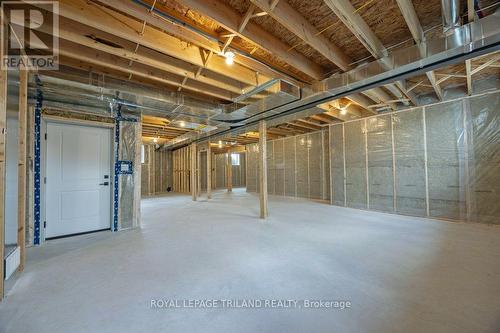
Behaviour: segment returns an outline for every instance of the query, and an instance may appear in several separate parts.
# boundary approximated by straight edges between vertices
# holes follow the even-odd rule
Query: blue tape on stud
[[[119,187],[118,180],[119,172],[117,172],[117,169],[119,157],[120,129],[121,109],[121,105],[118,105],[116,112],[115,121],[115,137],[114,148],[115,161],[114,184],[114,198],[113,213],[114,211],[113,218],[113,231],[118,231],[118,217],[119,195]]]
[[[133,162],[129,161],[119,160],[120,138],[120,122],[124,121],[131,122],[138,122],[138,118],[128,117],[123,117],[121,113],[121,104],[118,103],[116,109],[115,122],[114,151],[114,160],[115,164],[114,175],[113,218],[113,231],[118,231],[119,198],[119,176],[133,174]]]
[[[131,161],[120,160],[115,162],[115,172],[120,175],[127,174],[133,174],[133,162]]]
[[[41,169],[41,161],[40,157],[41,151],[41,113],[43,102],[43,95],[41,89],[41,82],[38,76],[35,76],[36,88],[36,101],[34,113],[34,245],[40,245],[41,219],[40,211],[41,189],[40,175]]]

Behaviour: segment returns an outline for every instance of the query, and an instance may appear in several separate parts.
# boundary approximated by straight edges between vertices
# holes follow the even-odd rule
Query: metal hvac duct
[[[443,31],[446,35],[452,31],[456,28],[460,27],[460,0],[441,0],[442,11],[442,15]]]
[[[243,125],[237,128],[236,124],[226,131],[222,131],[214,135],[198,135],[197,141],[215,140],[230,134],[242,133],[248,130],[254,129],[259,120],[264,119],[270,124],[277,123],[283,119],[296,119],[306,115],[324,112],[317,105],[399,80],[412,77],[442,67],[464,61],[468,59],[499,50],[500,46],[500,9],[493,14],[469,24],[456,27],[451,36],[442,36],[425,41],[420,45],[416,45],[406,48],[393,51],[385,58],[361,65],[354,69],[344,73],[336,74],[324,80],[301,89],[301,98],[270,110],[264,110],[242,121]],[[181,145],[174,144],[167,147],[171,149]],[[194,140],[184,140],[184,145]]]

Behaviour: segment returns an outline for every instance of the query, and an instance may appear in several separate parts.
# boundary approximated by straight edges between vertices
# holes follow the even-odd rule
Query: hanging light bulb
[[[154,139],[153,137],[153,142],[156,143],[158,142],[158,138],[156,136]]]
[[[351,102],[347,103],[345,106],[341,107],[340,108],[340,112],[342,115],[346,115],[347,113],[347,109],[351,104]]]
[[[185,127],[186,125],[187,124],[183,121],[180,121],[179,123],[180,127]]]
[[[224,53],[225,59],[226,64],[228,65],[232,65],[234,63],[234,59],[235,55],[233,52],[229,51]]]

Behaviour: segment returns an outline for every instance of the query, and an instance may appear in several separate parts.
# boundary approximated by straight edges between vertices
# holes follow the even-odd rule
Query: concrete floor
[[[269,219],[265,222],[256,218],[258,211],[258,197],[238,190],[229,196],[219,191],[211,201],[191,202],[190,197],[173,195],[142,200],[143,229],[114,234],[106,232],[52,241],[41,247],[29,249],[26,269],[0,306],[0,332],[112,332],[116,331],[169,332],[400,332],[500,332],[500,228],[481,225],[454,223],[355,210],[295,199],[271,198]],[[151,299],[295,299],[349,300],[353,303],[350,309],[243,309],[239,308],[197,309],[187,308],[151,309]]]

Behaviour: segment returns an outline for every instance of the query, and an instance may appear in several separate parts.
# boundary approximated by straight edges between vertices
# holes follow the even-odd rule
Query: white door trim
[[[51,123],[83,126],[84,127],[96,127],[110,130],[110,159],[111,163],[110,168],[110,199],[110,228],[112,231],[113,223],[113,209],[114,205],[113,201],[114,185],[115,187],[114,178],[115,161],[114,154],[114,143],[115,123],[106,123],[76,119],[66,118],[48,115],[42,115],[40,139],[41,143],[40,162],[41,173],[40,182],[40,194],[41,198],[40,203],[40,225],[40,245],[46,240],[45,220],[46,222],[46,188],[44,180],[47,174],[47,142],[45,139],[45,135],[47,132],[47,123]]]

